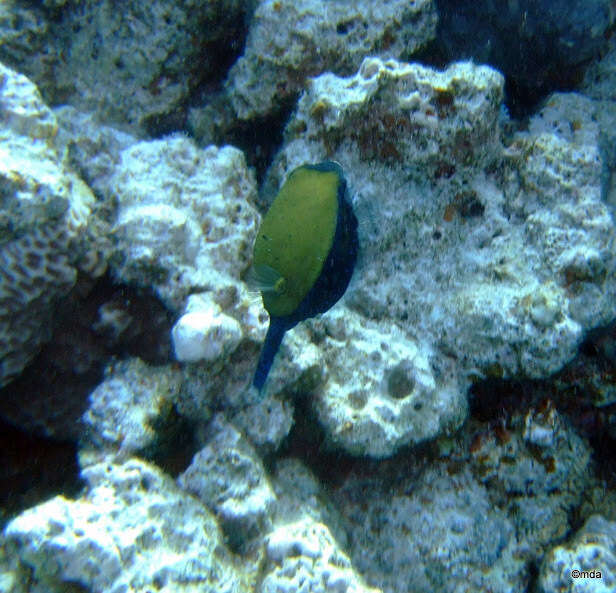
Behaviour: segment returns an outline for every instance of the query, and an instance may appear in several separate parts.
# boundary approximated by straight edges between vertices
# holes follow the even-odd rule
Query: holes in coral
[[[34,252],[28,252],[25,256],[25,262],[28,268],[32,269],[37,268],[41,265],[41,261],[42,259],[40,255]]]
[[[462,218],[480,217],[484,214],[485,208],[478,198],[476,192],[472,191],[465,191],[456,195],[456,200],[458,204],[458,212]]]
[[[354,391],[349,394],[348,398],[348,402],[351,407],[357,410],[362,409],[366,405],[368,398],[367,394],[363,391]]]
[[[396,399],[401,399],[406,397],[414,390],[415,382],[412,373],[412,367],[408,361],[401,361],[387,373],[387,391],[390,396]]]
[[[353,25],[353,21],[342,21],[344,22],[339,22],[336,27],[336,32],[340,35],[345,35],[351,30]]]

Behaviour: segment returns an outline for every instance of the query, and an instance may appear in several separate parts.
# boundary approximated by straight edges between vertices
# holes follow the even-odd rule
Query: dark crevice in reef
[[[116,285],[108,275],[96,281],[80,279],[70,294],[58,305],[53,318],[55,324],[51,338],[40,350],[37,356],[16,379],[0,390],[0,417],[30,433],[42,436],[76,440],[83,429],[80,419],[87,406],[88,395],[102,381],[104,367],[112,357],[121,358],[136,356],[153,365],[169,362],[171,354],[170,334],[172,316],[154,295],[131,287]]]
[[[586,67],[605,52],[607,38],[612,34],[608,1],[582,3],[572,0],[520,0],[514,3],[503,3],[490,0],[437,0],[439,22],[436,40],[414,58],[434,67],[443,68],[454,61],[471,60],[479,64],[487,64],[501,71],[505,77],[505,103],[512,117],[521,119],[533,113],[544,99],[553,92],[575,90],[582,80]],[[590,29],[604,31],[604,35],[588,35]]]
[[[255,2],[245,2],[241,11],[229,11],[226,5],[220,4],[214,12],[208,10],[208,16],[202,18],[191,27],[191,33],[187,42],[194,50],[190,63],[186,64],[188,75],[189,93],[185,100],[174,109],[166,113],[158,113],[145,120],[144,125],[149,136],[153,138],[161,138],[167,135],[187,129],[187,112],[192,107],[206,105],[221,95],[226,78],[231,68],[244,51],[255,7]],[[161,66],[160,79],[166,76],[165,68]],[[168,78],[172,81],[176,75],[170,71]],[[211,31],[219,31],[218,35],[213,36]],[[173,53],[168,57],[173,60]]]
[[[541,397],[539,389],[541,382],[537,381],[523,381],[494,378],[490,378],[473,384],[469,393],[470,416],[480,422],[489,422],[497,419],[504,414],[510,414],[539,404]]]
[[[286,124],[295,106],[295,99],[287,103],[274,115],[267,117],[257,118],[250,121],[239,122],[231,129],[224,140],[239,148],[245,153],[248,165],[255,168],[258,186],[262,186],[267,170],[271,164],[274,156],[283,144],[283,135]]]
[[[180,132],[186,128],[187,115],[185,106],[179,106],[175,109],[167,113],[159,113],[143,119],[143,124],[149,137],[155,139],[160,139],[173,133]]]
[[[200,449],[199,445],[195,436],[195,427],[189,419],[179,414],[176,408],[172,406],[168,414],[156,421],[152,428],[156,435],[155,441],[149,446],[139,452],[139,456],[157,465],[161,470],[175,478],[188,468],[194,456]]]
[[[353,457],[339,450],[328,449],[325,445],[325,435],[310,404],[310,395],[303,394],[294,398],[294,422],[291,431],[273,458],[266,460],[266,466],[271,470],[276,458],[297,458],[311,470],[325,487],[334,488],[342,483],[346,477],[358,464],[362,464],[365,460]]]
[[[559,372],[546,380],[511,380],[492,378],[477,383],[471,388],[469,396],[471,418],[479,422],[496,425],[507,421],[514,414],[526,414],[529,409],[541,410],[550,405],[569,422],[576,432],[588,440],[593,450],[593,458],[597,477],[605,482],[608,487],[616,489],[616,459],[612,453],[616,448],[616,403],[595,404],[616,387],[616,322],[589,332],[576,357]]]
[[[229,70],[235,62],[244,52],[250,24],[254,10],[253,2],[245,2],[243,13],[229,11],[226,5],[221,4],[215,14],[199,23],[196,28],[196,33],[191,42],[198,50],[193,64],[189,65],[191,74],[190,79],[194,81],[199,81],[195,88],[205,88],[220,87],[227,76]],[[214,29],[221,31],[220,35],[212,40],[210,31]],[[204,70],[209,72],[207,76],[203,76]]]
[[[597,328],[589,332],[581,346],[578,355],[557,376],[563,386],[562,407],[577,430],[590,441],[593,448],[598,477],[603,480],[612,489],[616,489],[616,459],[613,453],[616,448],[616,403],[610,403],[606,400],[606,405],[596,406],[593,402],[604,400],[604,395],[616,391],[616,321],[607,326]]]
[[[192,107],[205,105],[222,94],[224,82],[230,69],[238,58],[243,54],[247,37],[249,16],[245,13],[239,16],[234,13],[217,14],[216,19],[208,20],[198,25],[190,43],[197,49],[194,58],[188,66],[190,73],[189,80],[191,86],[189,96],[171,112],[155,114],[144,121],[145,129],[151,138],[161,138],[172,133],[187,130],[187,112]],[[208,30],[214,26],[225,33],[214,39],[209,39]],[[227,24],[221,28],[220,22]],[[166,73],[161,72],[161,77]]]
[[[219,146],[231,145],[243,151],[248,166],[254,168],[259,186],[263,183],[266,173],[275,155],[282,145],[285,127],[294,109],[298,94],[286,99],[269,115],[248,120],[241,120],[237,118],[225,94],[222,92],[216,95],[201,97],[196,103],[196,108],[189,117],[186,126],[190,134],[201,147],[212,144]]]
[[[588,440],[596,451],[613,449],[615,442],[610,433],[610,423],[616,416],[616,405],[597,407],[584,398],[583,388],[574,387],[570,390],[564,389],[554,381],[567,380],[571,372],[571,367],[569,366],[549,380],[525,380],[490,379],[474,384],[469,393],[470,417],[481,423],[491,423],[505,419],[514,414],[524,414],[531,409],[544,409],[548,401],[573,426],[576,432]]]
[[[83,486],[79,476],[79,469],[77,461],[77,445],[73,442],[56,440],[32,435],[0,419],[0,530],[5,523],[21,511],[60,493],[68,497],[75,497]]]
[[[70,294],[59,304],[53,317],[55,321],[52,337],[21,375],[0,390],[0,521],[55,494],[70,496],[79,488],[77,456],[77,443],[83,428],[81,418],[87,407],[89,394],[103,379],[104,368],[111,359],[137,356],[152,365],[168,363],[171,355],[170,332],[173,317],[153,294],[133,287],[115,284],[109,275],[95,281],[80,278]],[[172,408],[155,428],[160,438],[141,456],[149,458],[174,475],[186,468],[194,450],[192,426]]]
[[[527,589],[528,593],[537,593],[540,591],[539,586],[539,582],[540,568],[537,561],[533,561],[528,563],[527,568],[527,572],[528,584]]]

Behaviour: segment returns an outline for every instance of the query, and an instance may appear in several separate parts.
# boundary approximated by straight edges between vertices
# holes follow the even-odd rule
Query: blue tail
[[[281,319],[270,318],[270,323],[254,376],[253,381],[253,387],[254,385],[260,392],[266,380],[276,354],[281,344],[284,335],[288,327]]]

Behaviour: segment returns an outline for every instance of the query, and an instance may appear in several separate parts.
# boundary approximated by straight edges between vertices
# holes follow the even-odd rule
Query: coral
[[[266,555],[268,563],[265,569],[265,576],[260,589],[261,593],[290,593],[300,590],[319,592],[328,591],[339,593],[380,593],[378,590],[365,586],[360,578],[353,570],[349,559],[338,547],[327,527],[310,519],[305,519],[278,527],[267,536],[266,545]]]
[[[49,23],[45,18],[44,12],[37,5],[25,5],[17,0],[7,0],[0,4],[0,61],[26,74],[36,82],[40,82],[45,76],[49,76],[51,67],[48,50],[49,36]],[[27,63],[31,66],[28,72],[23,72],[22,66]],[[38,56],[36,60],[32,59],[34,55]]]
[[[96,231],[88,229],[94,197],[87,186],[70,172],[54,145],[57,124],[54,115],[43,102],[35,86],[26,78],[0,65],[0,103],[3,113],[0,131],[0,303],[0,385],[5,384],[23,369],[36,353],[43,342],[49,338],[52,327],[51,318],[55,305],[74,285],[78,267],[95,277],[105,270],[105,256],[98,251]]]
[[[58,151],[66,154],[70,166],[77,171],[99,199],[109,218],[113,210],[116,199],[111,183],[116,168],[120,163],[121,152],[138,141],[136,137],[99,122],[94,115],[80,111],[68,104],[52,109],[58,123],[58,131],[55,141]]]
[[[493,483],[497,481],[502,488],[511,495],[534,495],[558,492],[576,500],[588,475],[591,451],[587,443],[577,435],[554,408],[548,400],[541,408],[531,408],[523,415],[518,414],[510,419],[508,428],[477,433],[471,446],[472,466],[483,483]],[[572,500],[568,499],[568,506],[572,506]]]
[[[381,593],[376,589],[366,587],[352,563],[344,552],[348,543],[344,523],[322,482],[313,475],[297,458],[278,459],[274,474],[271,479],[277,497],[271,509],[271,515],[274,527],[265,538],[265,553],[264,578],[260,589],[261,593],[270,593],[284,591],[332,591]]]
[[[288,435],[294,423],[294,404],[284,397],[266,397],[253,400],[236,410],[233,416],[233,423],[242,430],[262,455],[270,454],[278,450]]]
[[[467,414],[466,402],[455,382],[449,382],[445,370],[437,377],[430,363],[431,353],[409,338],[396,326],[388,328],[363,318],[354,311],[337,308],[324,318],[322,324],[315,323],[310,326],[315,334],[325,334],[317,340],[326,372],[322,389],[315,393],[314,407],[329,443],[353,454],[380,457],[389,456],[401,446],[426,440],[455,430],[463,421]]]
[[[348,539],[343,520],[336,506],[328,494],[327,488],[311,471],[296,458],[284,458],[277,460],[274,474],[271,478],[276,497],[276,502],[272,509],[273,521],[275,525],[282,525],[296,522],[300,520],[310,518],[316,523],[325,524],[343,550],[348,548]]]
[[[112,182],[119,203],[113,229],[116,245],[111,261],[112,271],[117,279],[143,286],[152,286],[167,305],[176,311],[183,307],[188,294],[196,292],[237,290],[238,280],[250,263],[250,252],[258,222],[258,215],[251,203],[255,194],[255,183],[248,171],[242,153],[231,147],[198,149],[188,138],[177,135],[165,139],[138,143],[124,150]]]
[[[242,337],[241,327],[237,321],[227,315],[223,315],[218,307],[216,309],[188,312],[181,316],[172,330],[172,335],[175,354],[178,361],[183,362],[212,361],[227,355],[237,347]]]
[[[384,457],[390,455],[403,445],[420,442],[455,430],[463,421],[467,413],[466,401],[454,379],[451,366],[442,366],[436,375],[430,363],[432,355],[394,326],[387,329],[342,306],[336,306],[320,320],[310,320],[290,332],[285,338],[268,380],[265,397],[247,401],[248,406],[234,414],[234,422],[241,427],[257,446],[269,450],[281,442],[290,429],[292,410],[286,400],[296,394],[311,394],[310,401],[324,430],[327,446],[341,447],[352,454]],[[207,393],[217,393],[210,385],[198,394],[204,402],[208,400]],[[227,389],[226,404],[237,408],[239,403],[229,399],[234,389]]]
[[[267,477],[262,463],[249,443],[232,425],[225,422],[221,415],[217,415],[208,427],[209,438],[205,447],[195,455],[190,465],[178,478],[179,486],[193,494],[212,510],[220,520],[228,541],[235,547],[246,545],[248,539],[258,536],[271,526],[270,516],[275,497]]]
[[[608,521],[599,515],[592,515],[571,541],[556,547],[546,556],[541,567],[538,590],[542,593],[607,593],[616,587],[616,523]],[[599,571],[601,577],[583,575],[574,577],[574,571],[584,572]]]
[[[108,459],[115,454],[123,456],[139,454],[143,455],[153,450],[158,440],[162,440],[165,427],[168,421],[173,403],[181,386],[181,373],[167,366],[159,367],[150,367],[138,359],[130,359],[116,364],[112,364],[106,369],[105,378],[90,394],[88,407],[83,416],[85,427],[81,441],[82,454],[81,461],[83,466],[87,455],[89,464],[98,457]]]
[[[254,371],[254,360],[265,334],[267,317],[258,299],[250,294],[238,280],[218,274],[213,270],[198,270],[199,275],[205,271],[213,287],[210,292],[192,294],[188,297],[185,308],[172,333],[177,355],[184,355],[198,353],[198,360],[188,364],[184,371],[185,384],[177,401],[179,412],[194,421],[208,421],[213,406],[222,404],[235,411],[243,410],[249,405],[255,403],[254,395],[246,391],[246,381]],[[269,415],[260,413],[252,416],[248,413],[246,431],[263,435],[262,443],[266,442],[270,436],[279,432],[280,424]],[[192,328],[189,336],[181,326],[187,318],[207,321],[198,328]],[[290,425],[288,405],[284,415],[283,424]],[[238,426],[244,429],[244,423],[240,422]],[[288,428],[280,438],[287,434]]]
[[[52,111],[29,80],[0,65],[0,386],[0,415],[21,426],[70,441],[35,457],[43,472],[26,462],[25,438],[0,438],[0,473],[10,485],[35,484],[30,490],[9,487],[0,501],[0,590],[10,593],[145,593],[162,592],[271,593],[450,593],[615,589],[613,448],[616,425],[614,380],[616,158],[611,49],[582,84],[589,94],[554,93],[524,123],[507,117],[503,73],[474,62],[453,63],[442,71],[405,61],[417,55],[433,60],[438,13],[448,1],[301,0],[158,0],[147,9],[130,0],[118,12],[116,0],[0,2],[0,56],[35,76]],[[246,283],[261,214],[294,168],[331,159],[343,166],[360,237],[357,264],[346,293],[329,311],[299,323],[285,337],[262,393],[249,386],[267,326],[267,311]],[[569,22],[572,44],[556,48],[568,65],[603,47],[607,0],[588,0],[556,23],[551,11],[544,24],[559,43]],[[488,29],[527,5],[529,20],[518,21],[520,35],[534,31],[539,8],[568,6],[570,0],[509,1]],[[63,493],[9,518],[31,496],[62,483]],[[572,581],[567,571],[576,567],[603,570],[602,580]],[[202,146],[179,132],[189,125],[203,138],[213,134],[222,146]],[[594,29],[584,26],[594,7],[599,7]],[[582,343],[583,356],[568,366]]]
[[[263,116],[279,109],[295,97],[302,89],[307,78],[326,71],[346,74],[356,69],[366,54],[399,57],[407,57],[422,47],[435,36],[437,17],[433,0],[400,1],[384,3],[316,0],[303,0],[299,2],[288,0],[262,0],[257,7],[247,40],[244,54],[231,69],[226,82],[228,95],[238,118],[247,119]]]
[[[459,169],[485,167],[498,157],[500,148],[498,121],[500,105],[503,97],[503,78],[497,71],[467,63],[453,64],[442,72],[419,65],[366,57],[355,75],[345,78],[327,73],[310,80],[298,104],[298,111],[287,126],[285,146],[275,162],[270,174],[277,183],[281,162],[287,171],[291,161],[308,160],[308,155],[328,154],[348,157],[355,153],[355,160],[371,163],[376,169],[372,175],[375,179],[380,164],[386,163],[398,173],[398,165],[408,165],[408,174],[402,180],[419,182],[426,179],[450,178]],[[466,217],[474,217],[472,207]]]
[[[212,398],[233,394],[239,388],[250,368],[257,342],[263,339],[267,317],[240,279],[248,266],[259,217],[252,203],[256,191],[254,179],[247,169],[242,153],[233,147],[199,149],[189,139],[176,135],[165,139],[134,144],[121,152],[121,161],[109,184],[119,198],[113,229],[115,247],[109,264],[115,279],[153,289],[175,314],[184,311],[173,333],[177,356],[184,360],[206,359],[205,364],[187,371],[186,385],[176,403],[181,414],[194,420],[209,420]],[[192,326],[190,337],[186,332],[186,320],[199,320],[199,327]]]
[[[602,164],[598,126],[593,117],[593,105],[587,98],[575,94],[554,94],[536,117],[531,119],[528,135],[520,134],[516,150],[523,150],[526,156],[518,168],[521,187],[511,188],[511,210],[523,219],[528,251],[540,258],[541,266],[535,267],[535,274],[550,278],[556,283],[552,290],[560,292],[564,301],[558,308],[570,319],[586,329],[607,323],[614,317],[613,304],[614,284],[613,271],[615,260],[610,248],[614,241],[614,229],[611,215],[602,200]]]
[[[410,459],[402,467],[398,459],[398,469],[377,471],[370,475],[354,472],[347,476],[343,485],[334,498],[349,530],[350,556],[355,566],[371,585],[380,587],[384,591],[412,591],[416,593],[440,592],[445,593],[471,593],[475,591],[525,591],[525,568],[523,559],[515,556],[519,552],[512,523],[505,513],[491,502],[488,490],[474,480],[467,468],[449,471],[445,463],[434,462],[431,467],[423,467]]]
[[[548,544],[565,535],[571,527],[569,514],[580,504],[584,490],[591,482],[591,450],[587,442],[576,434],[563,416],[558,413],[548,400],[540,406],[515,413],[507,421],[503,419],[492,428],[486,427],[475,432],[469,445],[470,457],[470,466],[479,482],[490,487],[508,511],[516,528],[520,540],[524,541],[529,550],[540,551]]]
[[[20,238],[9,242],[0,248],[0,358],[0,386],[19,373],[38,351],[40,345],[51,337],[51,316],[55,301],[71,289],[76,279],[76,271],[69,263],[66,233],[43,228],[36,229]]]
[[[72,583],[96,592],[123,590],[128,593],[143,593],[154,590],[197,591],[224,593],[250,592],[249,576],[238,573],[233,566],[214,518],[199,502],[176,487],[171,480],[158,470],[141,461],[131,459],[122,464],[103,463],[89,467],[82,474],[88,484],[85,494],[75,501],[58,496],[18,516],[6,527],[4,545],[13,561],[18,580],[29,580],[33,587],[53,593],[66,592]]]
[[[612,215],[616,214],[616,176],[614,172],[616,168],[616,128],[614,124],[616,117],[615,89],[616,77],[616,68],[615,64],[616,56],[616,40],[612,36],[609,41],[608,50],[601,58],[591,63],[580,86],[580,92],[592,100],[587,106],[592,108],[592,114],[599,129],[601,155],[604,162],[604,178],[603,197]]]
[[[237,0],[214,0],[204,3],[187,0],[181,2],[161,1],[144,10],[139,2],[126,2],[119,13],[113,0],[84,0],[65,4],[62,8],[62,18],[44,18],[46,12],[31,6],[28,11],[12,2],[6,10],[8,25],[3,29],[0,12],[0,34],[9,41],[0,56],[32,78],[37,84],[46,100],[52,104],[69,104],[95,114],[99,120],[118,125],[139,134],[164,132],[181,127],[184,117],[185,104],[196,87],[220,79],[241,48],[241,43],[231,44],[230,39],[239,40],[245,35],[245,21],[252,8],[251,3]]]
[[[356,311],[361,328],[373,320],[375,334],[368,341],[379,343],[376,335],[390,336],[394,327],[400,330],[396,338],[387,338],[390,354],[407,339],[426,361],[436,385],[432,402],[440,417],[438,424],[418,421],[426,409],[405,411],[405,423],[415,417],[425,436],[445,432],[459,422],[465,388],[471,378],[495,372],[504,377],[544,377],[558,370],[573,357],[585,331],[614,317],[615,288],[614,225],[602,197],[602,168],[598,130],[587,99],[574,94],[553,96],[541,113],[531,119],[528,131],[517,133],[505,148],[498,131],[504,79],[495,71],[468,63],[454,64],[441,73],[418,65],[368,58],[355,76],[343,78],[327,73],[312,80],[286,130],[286,141],[269,172],[264,191],[272,193],[286,173],[300,163],[328,156],[344,165],[360,225],[360,257],[354,278],[339,308],[341,316]],[[334,429],[322,412],[329,407],[337,412],[335,374],[327,368],[336,358],[330,355],[322,359],[323,385],[315,391],[314,406],[333,441],[355,453],[367,452],[354,435],[344,440],[343,433],[361,434],[357,412]],[[398,370],[390,375],[402,360],[383,352],[381,360],[370,361],[350,344],[344,355],[348,379],[375,364],[390,395],[408,388]],[[385,455],[406,442],[418,442],[411,432],[380,452]],[[373,388],[358,406],[369,411],[379,397]],[[273,394],[282,389],[273,384]]]

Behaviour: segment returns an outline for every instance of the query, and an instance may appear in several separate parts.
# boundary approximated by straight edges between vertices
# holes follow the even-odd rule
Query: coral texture
[[[616,587],[616,523],[607,520],[599,515],[593,515],[586,522],[582,528],[571,541],[563,545],[555,547],[544,559],[539,579],[539,590],[543,593],[607,593]],[[593,571],[600,571],[600,577],[582,575],[574,578],[574,571],[584,572],[589,574]]]
[[[63,159],[54,146],[57,124],[54,115],[43,102],[35,86],[26,77],[0,65],[0,108],[2,115],[0,128],[0,386],[21,371],[37,352],[40,345],[51,336],[52,314],[57,301],[69,291],[75,282],[78,267],[95,275],[104,271],[105,263],[100,261],[95,248],[88,243],[86,230],[94,197],[88,187],[68,170]]]
[[[340,509],[350,523],[351,558],[357,568],[372,585],[381,587],[385,591],[411,591],[418,593],[437,591],[445,593],[483,591],[524,591],[524,562],[516,556],[516,537],[511,521],[501,509],[492,505],[488,491],[474,480],[466,470],[456,474],[438,464],[415,475],[411,474],[397,481],[393,488],[386,488],[379,478],[366,480],[350,477],[339,496]]]
[[[81,440],[82,451],[94,448],[101,456],[106,458],[115,452],[124,457],[131,454],[142,454],[149,448],[153,448],[165,422],[165,417],[169,415],[174,401],[181,386],[181,373],[167,366],[152,368],[137,358],[112,365],[107,369],[105,379],[90,395],[88,408],[83,418],[86,429]]]
[[[459,402],[469,378],[478,376],[543,377],[559,369],[574,355],[585,330],[611,320],[616,286],[613,251],[614,225],[602,197],[602,167],[598,130],[586,108],[588,100],[574,94],[553,96],[541,114],[531,120],[528,132],[519,132],[505,149],[499,137],[503,78],[493,70],[468,63],[454,64],[441,73],[421,66],[369,58],[356,75],[344,79],[328,73],[312,80],[286,130],[286,142],[269,173],[270,192],[278,186],[285,172],[306,161],[333,158],[345,166],[360,223],[361,260],[340,312],[350,309],[360,315],[359,332],[367,332],[372,319],[375,331],[390,337],[393,327],[400,329],[396,337],[384,339],[392,353],[408,339],[429,365],[421,367],[434,376],[438,418],[432,434],[447,431],[463,413]],[[360,431],[343,443],[340,435],[362,424],[354,422],[379,397],[374,388],[357,400],[351,422],[336,403],[336,381],[324,382],[315,399],[315,408],[331,439],[354,453],[386,455],[402,444],[401,440],[377,451],[358,439]],[[369,368],[365,352],[345,350],[346,386]],[[387,384],[387,374],[400,360],[372,360]],[[425,407],[406,412],[405,423],[416,417],[419,426]],[[326,377],[329,367],[337,358],[330,355],[322,361]],[[377,413],[368,413],[374,423],[387,426]],[[323,410],[336,408],[333,425]]]
[[[311,519],[304,519],[294,523],[282,526],[267,535],[266,552],[268,564],[260,593],[292,593],[299,590],[315,592],[358,593],[379,593],[378,590],[365,586],[352,569],[349,559],[338,547],[330,532],[325,525],[318,523]]]
[[[169,307],[176,311],[184,306],[186,297],[191,293],[218,290],[235,290],[239,279],[250,263],[250,251],[256,231],[259,216],[251,204],[255,191],[255,185],[240,151],[229,146],[199,149],[190,139],[177,135],[161,140],[138,143],[124,150],[112,182],[119,201],[113,232],[118,242],[111,261],[114,274],[120,280],[144,286],[152,286]]]
[[[155,468],[137,460],[129,460],[119,465],[104,463],[87,468],[82,474],[88,483],[87,494],[80,499],[72,501],[59,496],[22,514],[8,525],[5,532],[8,554],[12,557],[17,578],[26,579],[26,574],[32,572],[31,581],[41,591],[64,593],[72,583],[97,593],[116,591],[143,593],[154,590],[186,592],[238,593],[251,590],[233,567],[214,517],[192,497],[178,490],[171,480]]]
[[[245,35],[245,21],[252,8],[252,3],[236,0],[215,0],[204,2],[192,0],[154,2],[146,10],[140,2],[125,2],[120,12],[113,0],[84,0],[68,3],[62,7],[62,18],[52,18],[37,6],[23,7],[15,2],[3,3],[0,15],[0,57],[33,78],[50,105],[69,104],[95,114],[99,120],[118,125],[139,134],[156,129],[176,129],[183,123],[185,103],[197,86],[221,78],[220,66],[240,50],[241,44],[229,42]]]
[[[257,7],[243,56],[232,67],[227,80],[227,90],[235,112],[242,120],[267,115],[298,95],[308,77],[326,71],[348,74],[357,68],[366,54],[407,58],[435,36],[437,17],[433,0],[397,0],[380,4],[369,1],[329,0],[262,0]]]
[[[195,455],[190,465],[178,479],[179,486],[196,496],[214,512],[221,522],[229,541],[237,543],[256,536],[270,526],[269,516],[275,497],[261,461],[248,441],[219,415],[215,417],[208,430],[211,436],[206,446]]]

